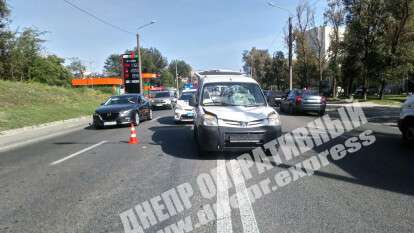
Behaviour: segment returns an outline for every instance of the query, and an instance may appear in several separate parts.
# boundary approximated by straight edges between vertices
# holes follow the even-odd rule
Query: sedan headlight
[[[217,117],[216,117],[213,115],[209,114],[205,114],[203,118],[203,125],[206,126],[218,126],[218,122]]]
[[[278,114],[274,112],[272,114],[271,112],[268,116],[268,120],[267,118],[268,124],[268,125],[273,126],[281,125],[280,124],[280,118]]]
[[[130,114],[132,110],[124,110],[126,111],[121,111],[120,114],[121,117],[124,117],[130,115]]]

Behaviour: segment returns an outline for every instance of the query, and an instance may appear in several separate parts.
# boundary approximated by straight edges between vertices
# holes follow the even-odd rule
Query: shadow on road
[[[213,154],[204,156],[200,156],[197,150],[196,142],[194,140],[193,135],[192,124],[175,124],[173,117],[169,116],[167,117],[163,117],[157,120],[162,125],[149,128],[149,130],[153,131],[152,141],[157,145],[160,145],[162,149],[165,154],[171,156],[184,159],[201,160],[216,160],[219,158],[224,158],[228,159],[237,156],[232,154]]]
[[[414,195],[414,188],[413,184],[414,176],[414,148],[402,144],[400,135],[374,132],[377,140],[374,144],[361,150],[354,154],[349,154],[344,159],[337,161],[330,161],[352,177],[329,173],[322,171],[316,171],[313,175],[322,177],[351,183],[389,191],[409,195]],[[343,142],[343,140],[338,139],[316,150],[320,152],[333,146]],[[285,164],[275,165],[286,170],[292,166]],[[363,131],[354,131],[353,134],[357,135]]]

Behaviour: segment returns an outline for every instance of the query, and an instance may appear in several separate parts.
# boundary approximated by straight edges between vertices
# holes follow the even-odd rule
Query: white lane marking
[[[220,158],[217,162],[217,205],[216,209],[217,219],[217,233],[232,233],[233,231],[232,226],[231,211],[229,199],[227,174],[226,171],[226,160]]]
[[[237,160],[230,160],[231,165],[232,175],[236,190],[241,219],[244,231],[244,233],[258,233],[260,232],[258,228],[253,209],[249,197],[244,178],[243,177],[240,166]]]
[[[154,118],[150,121],[156,121],[160,119],[162,117],[159,116],[159,117]]]
[[[52,165],[50,166],[56,165],[65,161],[72,158],[77,156],[88,151],[97,147],[107,142],[108,141],[102,141],[96,144],[86,148],[82,150],[65,157],[59,160],[55,161],[49,164]]]

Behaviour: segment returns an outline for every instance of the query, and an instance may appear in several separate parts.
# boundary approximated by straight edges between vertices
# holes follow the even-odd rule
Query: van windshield
[[[260,88],[258,84],[252,83],[211,83],[205,85],[203,89],[201,102],[203,106],[261,106],[267,105],[266,104],[264,97]]]

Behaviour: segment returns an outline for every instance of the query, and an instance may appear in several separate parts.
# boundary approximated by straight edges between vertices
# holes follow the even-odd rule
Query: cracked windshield
[[[0,0],[0,233],[276,233],[280,232],[309,233],[355,232],[406,233],[414,232],[414,0],[174,0],[170,1],[152,0],[117,1],[113,0]]]

